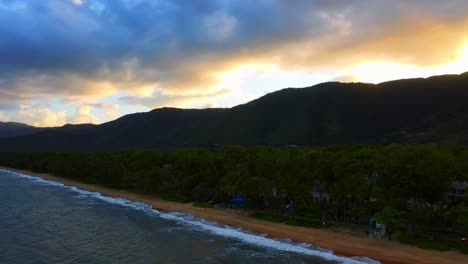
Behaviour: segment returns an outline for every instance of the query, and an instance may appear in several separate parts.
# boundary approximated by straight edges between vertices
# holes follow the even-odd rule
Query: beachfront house
[[[324,201],[328,204],[330,200],[330,195],[329,193],[319,181],[314,180],[310,188],[310,191],[314,202],[319,202]]]
[[[380,238],[385,236],[386,234],[386,225],[384,224],[379,223],[374,217],[371,217],[370,220],[369,237],[373,237]]]
[[[462,200],[465,198],[465,190],[467,190],[468,188],[468,183],[459,181],[455,181],[451,183],[448,193],[447,191],[446,194],[446,198],[447,202],[454,202]]]

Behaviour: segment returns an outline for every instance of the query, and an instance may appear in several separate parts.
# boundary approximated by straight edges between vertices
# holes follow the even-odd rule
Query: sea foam
[[[0,169],[0,172],[5,172],[15,176],[31,180],[38,183],[46,184],[64,188],[79,194],[78,198],[93,198],[101,200],[105,202],[142,211],[149,215],[183,224],[188,227],[195,228],[198,230],[207,232],[219,236],[235,239],[254,246],[259,246],[284,251],[319,257],[327,260],[336,261],[341,263],[358,264],[366,263],[367,264],[378,264],[379,262],[366,257],[357,256],[355,257],[346,257],[333,254],[332,250],[316,247],[307,243],[294,243],[289,239],[275,239],[269,238],[264,234],[259,234],[246,230],[225,225],[195,217],[189,214],[177,212],[161,212],[144,203],[132,201],[125,199],[102,195],[101,193],[84,190],[78,188],[74,186],[70,186],[57,182],[16,172]]]

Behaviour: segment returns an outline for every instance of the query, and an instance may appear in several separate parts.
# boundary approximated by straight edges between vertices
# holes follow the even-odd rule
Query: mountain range
[[[37,128],[17,123],[0,123],[0,151],[71,149],[103,149],[209,147],[228,144],[287,146],[319,146],[337,144],[374,144],[438,142],[443,143],[468,144],[468,72],[458,75],[447,75],[391,81],[378,84],[328,82],[305,88],[289,88],[271,93],[245,104],[229,108],[192,109],[162,108],[143,113],[129,114],[113,121],[97,125],[86,124],[49,128]]]
[[[34,134],[43,130],[44,130],[44,128],[40,128],[21,123],[11,122],[0,122],[0,138],[12,137],[19,136]]]

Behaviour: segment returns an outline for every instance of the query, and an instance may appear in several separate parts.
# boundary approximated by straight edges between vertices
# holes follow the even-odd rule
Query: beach
[[[442,252],[422,249],[414,246],[401,244],[395,241],[389,241],[385,239],[377,239],[358,234],[321,229],[298,227],[279,223],[275,223],[254,219],[249,217],[243,213],[239,213],[229,209],[215,208],[205,208],[193,207],[191,203],[179,203],[167,201],[150,196],[132,193],[127,191],[108,188],[91,184],[87,184],[47,174],[42,174],[8,168],[0,167],[3,169],[39,177],[44,179],[62,183],[69,186],[74,186],[86,190],[100,193],[103,195],[127,199],[133,201],[145,203],[160,211],[179,212],[190,214],[197,217],[240,228],[266,234],[270,237],[279,238],[288,238],[298,242],[306,242],[325,248],[333,250],[335,254],[347,256],[364,256],[385,263],[419,263],[423,264],[450,263],[468,263],[468,256],[455,251]]]

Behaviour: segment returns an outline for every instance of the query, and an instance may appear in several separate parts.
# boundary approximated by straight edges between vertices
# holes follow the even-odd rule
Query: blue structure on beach
[[[240,209],[245,207],[245,203],[247,200],[246,198],[242,197],[236,197],[231,199],[231,206],[229,207],[236,209]]]
[[[246,198],[240,197],[236,197],[232,199],[231,202],[238,203],[242,203],[246,202]]]

